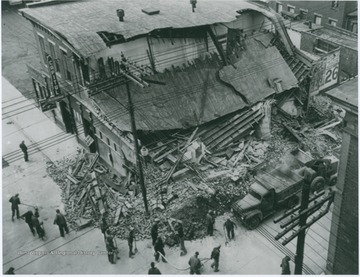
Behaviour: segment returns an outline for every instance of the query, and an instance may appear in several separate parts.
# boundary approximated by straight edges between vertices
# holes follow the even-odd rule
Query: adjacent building
[[[307,103],[311,72],[315,70],[313,60],[294,47],[287,33],[281,17],[267,8],[247,2],[220,2],[206,1],[199,3],[172,1],[160,1],[154,2],[109,0],[101,3],[92,1],[50,1],[32,4],[20,11],[32,24],[39,51],[42,68],[28,67],[39,105],[66,132],[75,133],[80,144],[90,152],[99,153],[101,159],[122,176],[126,176],[129,163],[135,163],[134,145],[129,111],[128,92],[132,98],[140,142],[145,145],[158,143],[170,133],[202,126],[217,120],[231,122],[235,128],[226,128],[218,139],[211,141],[211,147],[219,147],[244,134],[260,123],[264,115],[261,106],[268,97],[281,98],[283,104],[289,100],[298,106]],[[291,105],[292,114],[297,114]],[[262,129],[261,135],[267,136]]]
[[[333,211],[327,261],[327,269],[329,274],[345,274],[358,275],[359,262],[358,249],[358,213],[359,209],[358,202],[358,108],[358,79],[357,77],[342,84],[326,93],[337,105],[345,109],[346,113],[343,123],[343,130],[340,161],[339,165],[338,180],[336,186],[336,192]]]
[[[300,18],[322,26],[330,25],[346,29],[357,34],[357,1],[270,1],[269,4],[275,11],[289,18]]]

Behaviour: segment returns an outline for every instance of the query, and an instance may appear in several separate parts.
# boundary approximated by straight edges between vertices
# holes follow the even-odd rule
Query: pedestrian
[[[24,158],[25,162],[28,162],[28,156],[27,147],[24,142],[23,140],[19,146],[22,151],[24,154]]]
[[[290,266],[289,264],[290,258],[289,256],[285,256],[282,260],[282,264],[281,262],[280,267],[282,267],[282,271],[281,275],[288,275],[292,274],[290,272]]]
[[[209,210],[206,216],[207,233],[207,235],[213,236],[213,218],[211,214],[211,210]]]
[[[157,218],[156,217],[154,225],[152,226],[151,231],[152,245],[154,246],[158,236],[158,223],[161,221]]]
[[[164,246],[164,244],[161,237],[158,237],[156,241],[154,246],[155,254],[155,259],[158,263],[159,262],[160,254],[161,252],[162,256],[162,260],[164,263],[168,263],[167,262],[164,257],[165,257]]]
[[[15,269],[16,268],[11,267],[3,274],[8,275],[15,275],[14,271]]]
[[[149,153],[148,149],[144,146],[143,145],[140,151],[141,151],[141,154],[145,167],[147,167],[147,165],[149,157]]]
[[[34,215],[37,217],[39,217],[39,211],[37,207],[35,207],[35,211]]]
[[[199,253],[200,252],[195,252],[195,255],[191,257],[188,263],[190,266],[190,274],[193,275],[195,274],[200,275],[201,262],[199,258],[198,259]]]
[[[21,218],[20,217],[19,212],[19,206],[21,203],[18,192],[17,194],[14,195],[16,196],[12,196],[9,201],[11,203],[12,217],[12,221],[14,221],[15,211],[16,213],[17,219]]]
[[[128,238],[129,254],[129,258],[133,258],[133,255],[135,255],[132,250],[133,250],[133,243],[135,239],[135,232],[134,227],[130,227],[130,230]]]
[[[151,262],[151,267],[148,272],[148,275],[161,275],[161,274],[160,270],[156,267],[155,268],[155,263],[153,262]]]
[[[234,229],[237,228],[236,224],[228,218],[226,222],[224,224],[224,229],[225,227],[227,234],[227,238],[228,236],[229,240],[234,239]]]
[[[107,224],[106,220],[104,216],[102,216],[100,224],[101,233],[102,232],[104,236],[104,240],[106,240],[106,232],[109,227]]]
[[[214,259],[214,261],[211,266],[213,269],[214,267],[214,272],[219,272],[219,263],[220,253],[220,249],[221,245],[219,245],[213,249],[211,255],[211,259]]]
[[[33,212],[30,210],[28,211],[20,217],[25,220],[25,221],[28,225],[30,229],[31,233],[32,231],[33,236],[35,236],[35,232],[34,227],[32,223],[32,220]]]
[[[69,231],[66,220],[63,214],[61,214],[59,209],[56,209],[56,216],[54,220],[54,224],[57,224],[59,228],[61,237],[64,237],[64,229],[66,232],[66,234],[69,234]]]
[[[187,254],[187,249],[185,248],[184,241],[184,235],[183,226],[181,222],[178,222],[177,227],[177,233],[180,243],[180,249],[181,251],[180,256],[183,256]]]
[[[111,264],[115,264],[117,259],[121,259],[120,258],[118,255],[119,252],[116,244],[114,240],[116,239],[111,235],[111,234],[109,230],[107,230],[106,233],[106,240],[105,238],[106,247],[108,255],[108,259]]]
[[[38,217],[37,217],[34,215],[33,214],[31,219],[33,227],[35,228],[38,235],[40,239],[44,240],[45,231],[44,230],[41,225],[44,223],[42,222],[40,222]]]

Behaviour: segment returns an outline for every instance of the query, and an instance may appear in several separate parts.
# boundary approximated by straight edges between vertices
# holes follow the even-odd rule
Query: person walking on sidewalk
[[[32,220],[33,212],[30,210],[28,211],[20,217],[25,220],[25,221],[28,225],[30,229],[31,233],[32,231],[33,236],[35,236],[35,232],[34,227],[32,223]]]
[[[209,210],[206,216],[207,233],[207,235],[213,236],[213,218],[211,214],[211,210]]]
[[[28,162],[28,156],[27,147],[24,142],[25,141],[22,141],[19,146],[22,151],[24,154],[24,158],[25,162]]]
[[[162,260],[165,264],[166,263],[168,262],[164,259],[165,255],[164,248],[164,244],[161,237],[158,237],[158,238],[154,246],[155,254],[155,259],[158,263],[159,261],[160,255],[159,253],[163,254],[162,255]]]
[[[229,239],[229,241],[232,239],[234,239],[234,229],[237,228],[236,224],[228,218],[226,222],[224,224],[224,228],[226,229],[227,235]]]
[[[16,196],[12,196],[9,201],[11,203],[12,217],[12,221],[14,221],[15,211],[16,213],[17,219],[21,218],[20,217],[19,212],[19,206],[21,203],[18,192],[17,194],[14,195]]]
[[[154,225],[152,226],[151,231],[152,245],[154,246],[158,236],[158,224],[160,220],[157,218],[156,217]]]
[[[161,274],[160,270],[156,267],[155,268],[155,263],[153,262],[151,262],[151,267],[148,272],[148,275],[161,275]]]
[[[34,215],[33,214],[31,219],[33,227],[35,228],[39,237],[39,238],[43,240],[45,233],[45,232],[41,225],[44,223],[42,222],[40,222],[38,217],[37,217]]]
[[[282,267],[282,271],[281,275],[289,275],[291,274],[290,270],[290,266],[289,264],[290,258],[289,256],[285,256],[282,260],[282,264],[281,262],[280,267]]]
[[[183,256],[187,254],[187,249],[185,248],[184,241],[184,235],[183,226],[181,222],[180,221],[177,225],[177,233],[180,243],[180,249],[181,251],[180,256]]]
[[[111,264],[115,264],[117,259],[121,259],[120,258],[118,255],[119,252],[117,247],[115,242],[114,241],[115,238],[111,235],[109,230],[107,231],[106,232],[106,240],[105,238],[106,247],[108,255],[108,259]]]
[[[188,263],[190,266],[190,274],[193,275],[195,274],[200,275],[201,262],[199,258],[198,259],[199,253],[200,252],[195,252],[195,255],[190,258]]]
[[[63,214],[61,214],[59,209],[56,209],[56,216],[53,223],[58,225],[61,237],[65,237],[64,232],[65,229],[67,235],[68,233],[69,235],[69,231],[66,220]]]
[[[216,247],[212,250],[211,257],[211,259],[214,259],[214,261],[211,266],[213,269],[214,267],[214,272],[219,272],[219,263],[220,253],[220,249],[221,245],[220,245]]]
[[[134,258],[132,257],[136,254],[132,251],[133,249],[133,243],[135,239],[135,231],[134,227],[130,227],[130,230],[128,238],[129,254],[129,258]]]
[[[3,274],[6,275],[15,275],[14,270],[15,272],[15,268],[11,267]]]

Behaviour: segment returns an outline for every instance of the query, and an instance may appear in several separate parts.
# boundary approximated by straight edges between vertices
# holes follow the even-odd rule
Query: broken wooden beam
[[[283,123],[283,125],[288,132],[300,142],[302,141],[302,140],[291,127],[290,128],[287,124]]]
[[[68,174],[67,173],[66,178],[72,182],[73,184],[77,185],[81,182],[78,180],[74,177]]]
[[[118,224],[122,209],[122,205],[118,207],[115,213],[114,222],[113,220],[113,225],[117,225]]]

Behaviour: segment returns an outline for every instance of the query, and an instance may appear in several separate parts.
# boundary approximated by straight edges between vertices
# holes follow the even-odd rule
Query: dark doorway
[[[66,102],[62,101],[60,103],[60,107],[63,119],[64,125],[65,123],[65,128],[67,133],[74,133],[74,131],[72,123],[72,119],[70,111],[68,106]]]
[[[84,118],[82,118],[84,130],[85,137],[88,136],[90,136],[94,141],[89,147],[89,149],[91,153],[95,153],[97,152],[97,148],[96,145],[97,145],[96,141],[95,130],[93,126],[89,121]]]

